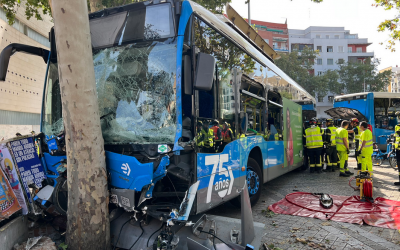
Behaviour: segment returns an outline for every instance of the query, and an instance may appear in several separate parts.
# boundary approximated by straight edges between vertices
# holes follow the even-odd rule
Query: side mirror
[[[210,91],[212,88],[215,70],[215,66],[216,62],[214,57],[208,54],[203,53],[199,53],[197,56],[196,72],[194,84],[194,88],[198,90]]]
[[[21,52],[42,57],[45,63],[47,63],[49,55],[50,52],[48,50],[37,47],[26,45],[21,44],[13,43],[4,48],[0,55],[0,81],[5,81],[6,76],[10,58],[13,54],[17,52]]]

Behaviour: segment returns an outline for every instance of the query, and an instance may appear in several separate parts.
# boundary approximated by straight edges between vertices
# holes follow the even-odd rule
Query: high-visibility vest
[[[338,128],[336,131],[336,145],[337,151],[346,151],[347,149],[345,145],[344,144],[344,138],[348,139],[348,133],[346,129],[342,128]]]
[[[202,146],[206,147],[208,148],[213,147],[214,133],[212,129],[208,129],[207,133],[203,128],[200,133],[201,135],[201,136],[197,141],[197,146],[201,147]],[[202,140],[199,139],[202,138]]]
[[[368,128],[361,133],[360,139],[360,143],[359,148],[360,149],[364,141],[366,142],[366,143],[363,149],[362,148],[362,153],[367,154],[371,154],[372,156],[373,150],[373,140],[372,133]]]
[[[245,134],[238,134],[237,137],[237,139],[244,138],[245,136]]]
[[[394,147],[397,149],[400,145],[400,136],[398,132],[399,130],[400,132],[400,124],[399,124],[395,126],[395,142]]]
[[[335,146],[336,144],[336,132],[337,128],[333,126],[329,127],[328,127],[326,131],[326,134],[329,140],[328,142],[327,142],[329,146]]]
[[[211,129],[213,130],[214,136],[214,141],[222,141],[221,130],[218,126],[213,126]]]
[[[222,136],[223,141],[229,143],[227,142],[231,142],[233,138],[230,136],[233,136],[233,133],[231,129],[229,128],[226,130],[222,130],[221,134]]]
[[[306,135],[306,144],[307,148],[318,148],[323,146],[322,134],[321,129],[317,126],[315,127],[313,127],[306,129],[305,133]]]

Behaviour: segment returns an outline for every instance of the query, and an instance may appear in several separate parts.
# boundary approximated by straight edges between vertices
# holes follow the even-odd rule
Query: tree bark
[[[107,187],[107,180],[104,145],[100,122],[91,45],[91,41],[88,16],[87,0],[51,0],[52,15],[54,19],[62,106],[66,137],[68,188],[68,212],[67,241],[68,249],[109,249],[110,243],[110,234],[108,210],[109,197]]]
[[[90,10],[90,12],[95,12],[101,10],[103,8],[102,5],[102,0],[89,0]]]

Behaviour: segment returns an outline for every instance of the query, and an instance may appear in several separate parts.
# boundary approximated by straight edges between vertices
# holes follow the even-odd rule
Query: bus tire
[[[67,214],[68,204],[68,194],[67,183],[67,179],[63,177],[58,177],[57,179],[57,183],[54,189],[53,194],[53,203],[58,212],[62,215],[66,215]]]
[[[263,181],[262,180],[262,174],[261,169],[257,161],[252,158],[249,158],[247,165],[247,169],[246,180],[248,188],[250,199],[251,206],[254,206],[258,201],[261,195]],[[239,196],[231,200],[231,203],[235,206],[239,208],[241,207],[241,195],[239,195]]]

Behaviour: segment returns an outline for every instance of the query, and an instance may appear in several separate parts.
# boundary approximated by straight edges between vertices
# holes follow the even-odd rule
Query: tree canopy
[[[319,52],[305,46],[301,51],[297,48],[292,52],[285,54],[281,54],[281,58],[276,61],[276,65],[297,82],[308,92],[314,96],[325,96],[329,92],[336,94],[347,93],[345,94],[363,92],[364,81],[365,79],[366,90],[379,92],[380,91],[385,91],[386,85],[390,78],[390,72],[388,71],[381,73],[377,70],[380,62],[378,59],[367,60],[363,63],[356,63],[348,62],[339,64],[339,70],[328,70],[317,76],[314,72],[314,63]]]
[[[379,32],[388,31],[390,32],[390,38],[388,41],[386,48],[391,50],[393,53],[395,50],[395,45],[400,39],[400,22],[399,24],[400,16],[400,0],[374,0],[376,4],[372,4],[373,7],[381,7],[385,9],[386,10],[390,10],[394,9],[398,11],[396,16],[389,17],[385,20],[380,23],[378,27],[377,27]],[[310,0],[313,2],[320,3],[324,1],[325,0]]]

